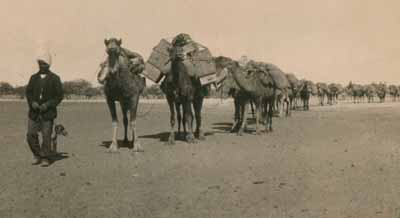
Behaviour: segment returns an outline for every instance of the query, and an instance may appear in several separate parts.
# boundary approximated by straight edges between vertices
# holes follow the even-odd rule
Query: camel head
[[[104,42],[106,47],[106,51],[109,56],[119,56],[120,52],[121,54],[121,49],[122,39],[111,38],[109,39],[105,39]]]
[[[232,77],[230,69],[230,65],[234,65],[235,61],[227,57],[221,56],[217,57],[214,57],[213,60],[215,64],[217,73],[218,81],[221,81],[221,86],[219,87],[225,89],[229,90],[234,89],[239,89],[236,84]]]
[[[111,38],[109,39],[105,39],[104,42],[106,47],[106,51],[108,55],[108,60],[106,66],[108,66],[104,68],[100,71],[106,72],[105,73],[104,79],[105,78],[109,76],[109,74],[114,75],[120,70],[120,59],[122,51],[121,45],[122,43],[122,39]]]

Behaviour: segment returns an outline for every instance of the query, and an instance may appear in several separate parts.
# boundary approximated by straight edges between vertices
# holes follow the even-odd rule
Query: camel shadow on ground
[[[222,133],[229,134],[233,133],[231,131],[233,123],[231,122],[217,122],[219,123],[215,123],[211,124],[213,125],[212,129],[217,130],[219,130],[218,133]],[[255,122],[255,118],[249,118],[248,117],[247,122],[248,127],[250,126],[248,125],[254,125],[256,121]],[[251,133],[256,131],[252,129],[253,128],[246,128],[245,132],[247,133]],[[233,131],[236,132],[237,132],[237,128]]]
[[[118,140],[117,143],[119,148],[126,148],[133,149],[133,146],[130,140],[129,143],[126,143],[122,140]],[[106,148],[109,148],[112,142],[113,141],[102,141],[102,143],[98,145]]]
[[[168,132],[161,132],[161,133],[146,135],[139,136],[139,138],[155,139],[159,139],[159,141],[163,142],[167,142],[169,138],[170,133]],[[184,137],[184,135],[182,131],[179,135],[176,131],[175,134],[175,141],[186,141]],[[205,137],[212,135],[214,135],[214,132],[206,132],[204,133]]]

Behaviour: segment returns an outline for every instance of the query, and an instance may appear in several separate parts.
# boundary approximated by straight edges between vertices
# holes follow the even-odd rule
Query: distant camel
[[[266,64],[261,62],[253,62],[252,65],[253,66],[252,70],[253,72],[247,77],[242,71],[244,70],[239,65],[239,63],[228,58],[223,58],[228,70],[232,75],[237,84],[240,88],[242,90],[249,94],[254,100],[255,104],[256,124],[256,134],[260,133],[259,127],[260,115],[262,115],[262,119],[265,124],[265,132],[272,131],[272,124],[273,108],[275,100],[277,87],[270,73],[267,69]],[[247,107],[244,107],[243,120],[246,120],[246,113]],[[243,122],[242,125],[238,132],[239,136],[243,131]]]
[[[238,86],[231,73],[227,71],[227,67],[234,61],[229,58],[222,56],[218,57],[214,58],[215,65],[218,73],[220,74],[224,71],[226,71],[224,76],[225,78],[222,83],[221,88],[224,88],[228,90],[228,95],[232,96],[234,104],[234,120],[230,132],[237,132],[240,136],[247,127],[247,111],[249,104],[252,111],[254,117],[254,107],[253,109],[254,102],[254,98],[247,92],[243,90]],[[241,71],[245,76],[249,77],[251,72],[247,72]]]
[[[329,90],[327,84],[323,83],[318,83],[316,84],[317,88],[317,93],[319,101],[319,104],[322,106],[324,106],[324,100],[326,96],[327,98],[329,94]]]
[[[356,103],[360,103],[364,96],[365,92],[365,91],[362,86],[357,84],[353,84],[351,81],[347,87],[348,91],[349,89],[350,94],[353,98],[353,102]]]
[[[300,97],[303,103],[303,109],[305,110],[309,110],[309,103],[310,97],[312,93],[312,82],[310,81],[300,81],[301,84],[299,89]]]
[[[396,101],[399,96],[400,96],[400,92],[399,88],[395,85],[389,85],[388,89],[389,93],[392,98],[392,101]]]

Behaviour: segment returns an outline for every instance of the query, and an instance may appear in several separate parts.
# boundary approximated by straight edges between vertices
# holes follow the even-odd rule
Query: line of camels
[[[226,91],[234,100],[234,118],[231,130],[241,136],[247,126],[248,107],[252,110],[255,121],[255,134],[259,134],[273,131],[272,123],[274,115],[283,116],[291,116],[291,111],[297,109],[310,110],[310,96],[318,97],[320,105],[333,105],[347,96],[351,96],[354,103],[359,103],[364,101],[373,102],[375,96],[379,97],[379,102],[383,102],[387,93],[395,100],[400,96],[400,86],[392,85],[388,86],[383,83],[364,85],[355,84],[351,82],[345,87],[339,84],[314,83],[305,79],[298,80],[293,73],[285,73],[273,64],[249,60],[245,65],[228,57],[221,56],[213,58],[220,82],[218,89]],[[136,132],[136,118],[140,95],[143,91],[145,86],[145,79],[140,75],[144,68],[144,61],[141,55],[121,47],[122,39],[111,38],[104,41],[108,56],[106,61],[102,63],[98,75],[98,81],[104,85],[104,92],[112,120],[112,140],[107,152],[118,152],[117,134],[118,130],[118,120],[115,102],[119,100],[123,116],[124,134],[124,143],[130,143],[133,151],[138,152],[143,151]],[[183,137],[189,143],[194,143],[196,139],[205,141],[205,137],[202,127],[202,114],[203,100],[209,87],[202,86],[198,77],[186,69],[183,51],[177,45],[175,50],[171,51],[175,54],[171,60],[171,71],[161,83],[160,88],[165,95],[170,111],[170,126],[168,144],[175,144],[175,137]],[[132,142],[129,141],[128,132],[128,125],[131,129]],[[194,131],[192,126],[195,119],[196,125]],[[260,122],[264,125],[263,130],[259,127]],[[175,131],[176,123],[178,128],[177,135]]]

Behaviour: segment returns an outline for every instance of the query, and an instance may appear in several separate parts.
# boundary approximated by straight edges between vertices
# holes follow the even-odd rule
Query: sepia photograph
[[[280,0],[114,0],[0,0],[0,42],[6,53],[1,55],[0,80],[0,218],[400,218],[400,121],[400,48],[400,1],[392,0]]]

